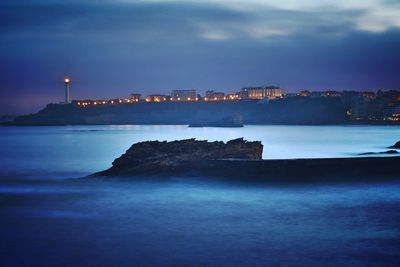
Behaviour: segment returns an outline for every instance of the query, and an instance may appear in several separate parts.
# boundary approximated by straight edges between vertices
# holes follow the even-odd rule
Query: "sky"
[[[400,0],[244,0],[187,0],[93,0],[89,1],[65,0],[1,0],[0,5],[0,114],[24,114],[38,111],[48,103],[62,102],[64,96],[63,77],[67,75],[72,78],[71,93],[73,99],[91,98],[96,99],[124,97],[132,93],[152,94],[157,93],[169,94],[173,89],[196,89],[201,93],[209,89],[234,93],[244,86],[279,85],[287,92],[296,92],[300,90],[379,90],[400,89]]]

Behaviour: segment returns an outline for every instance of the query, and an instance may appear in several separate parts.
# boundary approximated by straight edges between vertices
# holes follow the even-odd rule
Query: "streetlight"
[[[68,77],[64,77],[65,91],[65,102],[66,104],[70,103],[70,87],[71,79]]]

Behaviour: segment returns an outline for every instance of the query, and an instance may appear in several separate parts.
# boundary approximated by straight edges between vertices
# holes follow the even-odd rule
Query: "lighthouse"
[[[65,77],[64,79],[65,89],[65,104],[69,104],[70,102],[70,87],[71,79],[69,77]]]

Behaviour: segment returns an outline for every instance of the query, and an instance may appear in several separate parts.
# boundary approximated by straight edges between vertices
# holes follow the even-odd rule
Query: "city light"
[[[196,102],[194,101],[214,102],[229,101],[247,99],[265,99],[263,98],[273,99],[277,98],[277,95],[283,95],[281,88],[274,89],[259,87],[251,88],[242,89],[242,93],[247,92],[244,97],[240,92],[227,94],[222,92],[207,91],[204,98],[199,97],[195,90],[176,90],[172,91],[171,95],[156,94],[148,95],[144,98],[140,98],[141,94],[132,94],[126,98],[120,98],[104,100],[99,99],[95,100],[77,100],[73,101],[74,104],[81,107],[85,107],[89,105],[106,105],[123,104],[148,103],[175,102]],[[69,83],[71,83],[71,79],[66,77],[64,80],[66,87],[66,102],[69,98]],[[327,95],[327,97],[335,96],[337,95],[332,93]]]

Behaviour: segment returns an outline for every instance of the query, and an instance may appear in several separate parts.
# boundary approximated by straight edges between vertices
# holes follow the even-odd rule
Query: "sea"
[[[400,140],[400,126],[259,126],[247,125],[242,128],[192,128],[182,125],[126,125],[114,126],[0,127],[0,266],[204,266],[296,266],[400,266],[400,180],[365,183],[325,183],[285,185],[246,182],[222,181],[208,177],[179,177],[142,179],[86,178],[89,174],[109,168],[113,160],[121,155],[134,143],[149,140],[175,140],[193,138],[212,141],[226,141],[241,137],[251,141],[260,140],[264,146],[263,159],[303,158],[358,157],[360,153],[387,151],[389,146]]]

